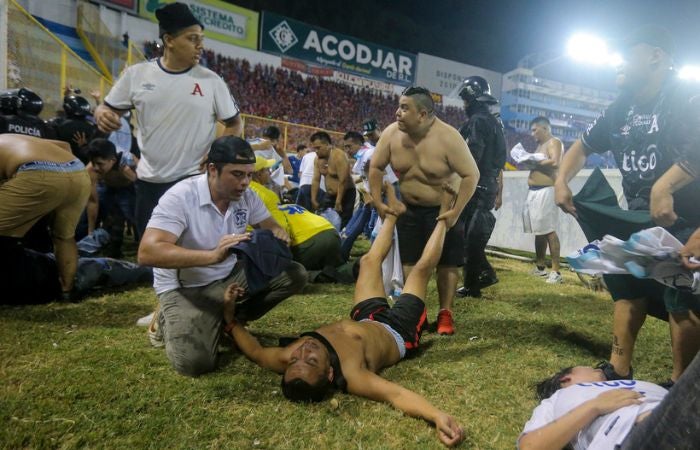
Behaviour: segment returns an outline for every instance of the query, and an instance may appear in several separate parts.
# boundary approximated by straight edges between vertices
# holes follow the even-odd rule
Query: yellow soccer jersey
[[[326,219],[313,213],[298,205],[292,204],[279,204],[278,196],[273,191],[252,180],[250,187],[261,199],[276,221],[286,230],[290,237],[291,241],[291,246],[299,245],[319,233],[326,230],[334,229],[333,225]]]

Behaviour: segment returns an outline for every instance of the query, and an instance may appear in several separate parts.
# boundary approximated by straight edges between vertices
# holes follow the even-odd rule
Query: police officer
[[[63,105],[65,116],[64,120],[57,120],[54,125],[57,139],[69,143],[73,154],[77,157],[85,164],[89,163],[86,147],[90,140],[96,137],[97,126],[87,118],[92,115],[92,109],[90,104],[87,99],[79,95],[78,91],[64,96]]]
[[[502,187],[502,169],[506,160],[506,149],[502,123],[490,112],[489,106],[499,103],[490,93],[490,87],[487,81],[478,75],[465,79],[458,95],[464,100],[468,120],[460,129],[460,133],[466,141],[479,169],[480,177],[476,191],[462,213],[465,225],[465,237],[464,244],[465,264],[463,268],[464,286],[456,291],[458,296],[481,297],[481,288],[498,282],[495,272],[487,260],[485,254],[485,248],[494,228],[496,219],[491,210],[500,207]]]
[[[37,94],[30,90],[25,88],[7,90],[0,95],[0,134],[9,133],[27,135],[42,138],[53,138],[53,134],[45,122],[37,116],[41,113],[43,106],[43,101]]]

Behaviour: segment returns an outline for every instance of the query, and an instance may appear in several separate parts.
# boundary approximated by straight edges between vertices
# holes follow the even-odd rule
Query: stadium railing
[[[343,133],[306,125],[288,122],[246,114],[241,114],[244,126],[243,137],[248,138],[262,137],[263,129],[273,125],[278,127],[281,133],[280,142],[285,151],[295,151],[298,144],[302,144],[309,145],[309,137],[316,132],[321,131],[327,132],[331,137],[336,146],[341,147],[340,142],[345,133]]]
[[[45,101],[41,117],[49,118],[62,108],[64,90],[67,86],[78,87],[86,92],[95,89],[104,94],[111,85],[110,80],[81,58],[63,42],[40,23],[15,0],[8,1],[7,53],[7,88],[27,87],[36,92]]]

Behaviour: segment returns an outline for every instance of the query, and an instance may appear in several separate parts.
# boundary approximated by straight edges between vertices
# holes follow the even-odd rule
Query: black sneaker
[[[601,369],[608,380],[629,380],[633,379],[633,370],[630,366],[629,374],[623,376],[617,373],[613,365],[607,361],[602,361],[594,367],[597,369]]]
[[[456,290],[456,296],[463,298],[468,297],[477,298],[481,298],[481,294],[480,289],[469,288],[464,286]]]
[[[487,271],[483,271],[479,276],[478,281],[479,279],[479,287],[482,289],[493,285],[499,282],[498,278],[494,272]]]
[[[658,385],[666,389],[666,390],[670,390],[674,385],[675,383],[673,380],[669,379],[664,382],[658,383]]]

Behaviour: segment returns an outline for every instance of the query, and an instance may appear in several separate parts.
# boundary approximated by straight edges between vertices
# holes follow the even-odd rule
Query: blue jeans
[[[135,190],[133,185],[122,188],[118,188],[108,187],[101,183],[97,184],[97,190],[99,205],[98,217],[96,226],[102,225],[109,233],[112,240],[117,242],[121,242],[123,238],[124,228],[124,221],[135,224]],[[87,233],[87,214],[83,213],[76,232],[76,239],[80,241]],[[136,235],[136,240],[140,239],[140,235]]]
[[[311,203],[311,185],[304,185],[299,187],[297,197],[295,202],[309,211],[314,211]],[[322,203],[326,192],[321,189],[319,189],[317,196],[317,201],[320,206]]]
[[[359,207],[354,213],[344,230],[343,237],[341,244],[341,256],[344,262],[348,260],[354,243],[357,238],[365,229],[370,219],[371,214],[374,209],[370,204],[366,204]]]

